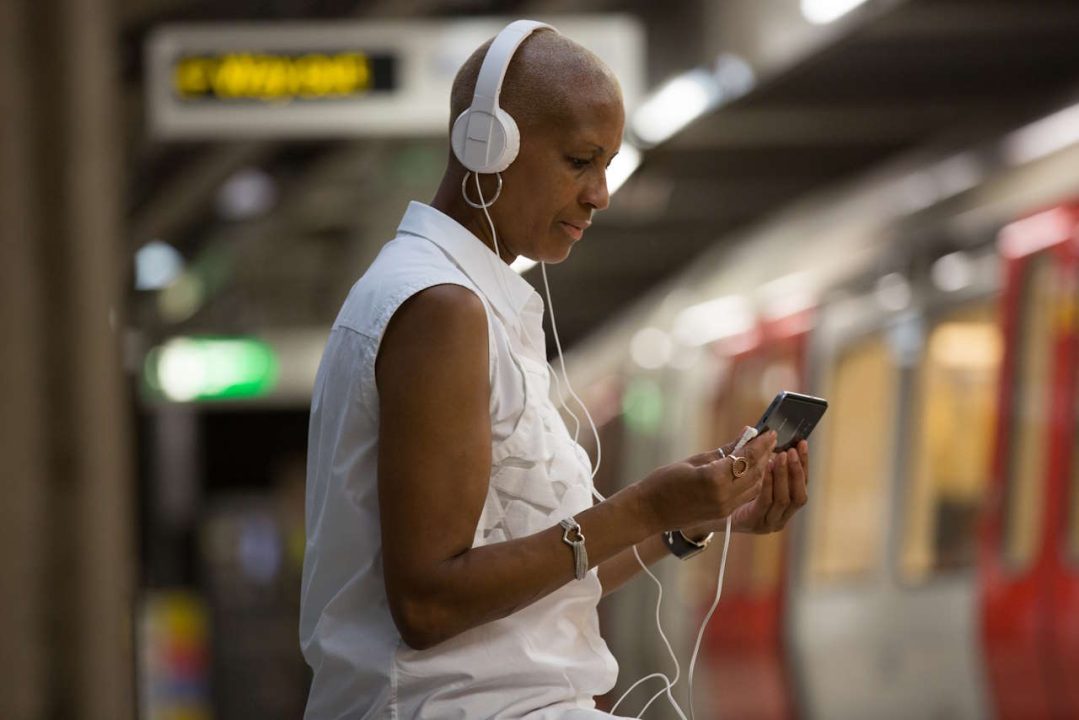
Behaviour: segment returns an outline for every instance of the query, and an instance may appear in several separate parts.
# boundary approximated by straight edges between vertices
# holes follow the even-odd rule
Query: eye
[[[573,168],[579,170],[583,169],[591,164],[592,160],[591,158],[582,158],[571,156],[567,156],[567,159]]]

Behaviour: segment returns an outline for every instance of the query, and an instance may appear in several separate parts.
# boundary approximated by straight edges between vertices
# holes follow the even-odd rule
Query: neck
[[[458,164],[452,163],[445,173],[430,205],[453,219],[471,232],[494,253],[495,245],[487,219],[483,210],[471,207],[463,198],[461,189],[462,181],[466,171]],[[505,241],[500,235],[498,245],[501,259],[508,265],[516,259],[516,255],[506,247]],[[496,190],[493,186],[494,180],[485,176],[480,176],[485,197],[491,197]],[[471,175],[467,181],[471,198],[476,201],[475,180]]]

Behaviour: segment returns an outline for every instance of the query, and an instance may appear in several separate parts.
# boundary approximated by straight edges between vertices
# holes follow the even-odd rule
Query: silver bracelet
[[[585,537],[581,531],[580,526],[574,518],[570,517],[560,521],[560,526],[564,528],[563,538],[563,542],[573,547],[575,567],[575,578],[578,580],[584,579],[588,572],[588,559],[585,547]],[[576,533],[577,539],[571,539],[571,533]]]

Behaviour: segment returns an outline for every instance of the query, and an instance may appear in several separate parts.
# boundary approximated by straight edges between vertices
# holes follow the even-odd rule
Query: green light
[[[625,416],[626,424],[634,431],[644,434],[654,434],[660,427],[663,417],[663,401],[662,392],[657,382],[644,378],[636,378],[629,383],[623,396],[622,408]]]
[[[264,342],[248,338],[176,338],[152,350],[147,357],[145,367],[146,386],[152,391],[174,401],[215,400],[259,397],[268,393],[276,384],[279,368],[278,360],[272,348]]]

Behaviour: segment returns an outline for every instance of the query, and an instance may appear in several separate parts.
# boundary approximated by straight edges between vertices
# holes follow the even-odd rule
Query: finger
[[[743,448],[742,454],[749,456],[751,464],[757,465],[762,459],[769,458],[776,444],[777,435],[775,431],[770,431],[758,436],[751,441]]]
[[[796,449],[790,449],[788,453],[788,484],[790,495],[790,503],[786,509],[781,520],[782,526],[786,526],[787,522],[807,503],[808,495],[805,485],[805,477],[799,454]]]
[[[766,515],[766,525],[772,531],[782,528],[784,514],[790,502],[788,478],[788,458],[787,453],[779,453],[774,456],[772,501]]]
[[[687,458],[687,462],[694,467],[699,467],[720,460],[725,454],[721,454],[720,449],[713,449],[692,456]]]
[[[803,439],[798,443],[798,451],[804,475],[804,481],[806,488],[808,488],[809,480],[809,451],[808,442]]]
[[[788,460],[788,484],[790,493],[791,503],[794,510],[805,505],[808,499],[805,469],[799,452],[793,449],[787,452]]]
[[[758,505],[760,509],[759,515],[764,516],[767,511],[771,506],[773,501],[774,485],[774,460],[770,458],[768,467],[763,476],[761,491],[758,497]]]

